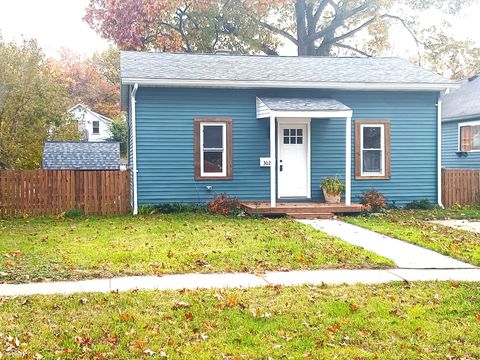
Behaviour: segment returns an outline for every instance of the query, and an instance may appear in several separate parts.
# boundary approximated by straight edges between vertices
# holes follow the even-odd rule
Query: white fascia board
[[[443,118],[442,121],[445,122],[464,121],[480,118],[480,112],[479,114],[475,114],[462,116],[447,118]]]
[[[370,83],[314,82],[282,81],[263,81],[229,80],[194,80],[172,79],[153,79],[131,78],[122,78],[122,85],[132,85],[136,83],[142,86],[175,87],[193,87],[216,88],[308,88],[331,89],[358,90],[386,90],[409,91],[441,91],[460,87],[455,83]]]
[[[344,119],[345,118],[352,117],[354,111],[350,110],[346,110],[338,111],[330,110],[332,111],[271,111],[271,115],[279,118],[283,117],[292,118],[340,118]]]

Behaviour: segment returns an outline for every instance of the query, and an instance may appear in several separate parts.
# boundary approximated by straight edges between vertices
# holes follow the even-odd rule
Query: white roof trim
[[[122,85],[132,85],[136,83],[143,86],[174,87],[202,87],[225,88],[310,88],[333,89],[358,90],[391,90],[410,91],[414,90],[419,91],[442,91],[448,89],[458,88],[460,86],[455,83],[357,83],[327,82],[312,82],[290,81],[272,81],[218,80],[196,80],[168,79],[122,78]]]
[[[445,122],[460,121],[465,120],[467,121],[473,119],[480,118],[480,114],[472,114],[470,115],[466,115],[454,117],[448,118],[443,118],[442,121]]]
[[[271,111],[271,115],[278,118],[282,117],[295,118],[343,118],[352,117],[354,111],[350,110],[328,110],[324,111]]]
[[[109,123],[112,121],[111,119],[92,110],[91,110],[86,106],[80,103],[67,110],[68,114],[78,107],[80,107],[84,109],[86,111],[90,113],[94,116],[105,122]]]

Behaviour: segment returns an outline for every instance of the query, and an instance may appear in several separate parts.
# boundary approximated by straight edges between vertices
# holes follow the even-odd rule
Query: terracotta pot
[[[325,201],[328,204],[339,204],[341,200],[341,194],[333,194],[327,193],[323,188],[322,190],[324,195]]]

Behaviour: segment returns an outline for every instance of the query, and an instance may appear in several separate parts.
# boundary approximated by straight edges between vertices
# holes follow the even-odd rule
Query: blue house
[[[480,169],[480,78],[476,75],[460,82],[460,88],[449,93],[443,97],[442,102],[442,164],[444,168],[473,169]]]
[[[134,52],[121,52],[122,109],[127,111],[130,131],[130,167],[132,171],[132,205],[136,214],[139,205],[179,202],[208,202],[215,194],[226,193],[245,202],[267,205],[272,210],[287,202],[323,202],[323,196],[319,184],[326,177],[338,176],[347,185],[341,209],[353,208],[363,192],[375,188],[396,204],[403,204],[412,200],[426,198],[433,202],[440,201],[441,169],[439,97],[442,91],[456,85],[452,82],[399,58],[287,57],[181,54]]]

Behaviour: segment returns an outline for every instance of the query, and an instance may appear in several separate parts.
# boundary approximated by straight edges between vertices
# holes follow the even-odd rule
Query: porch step
[[[336,219],[336,217],[334,213],[330,213],[322,212],[324,213],[318,212],[289,212],[285,214],[290,218],[297,219]]]

